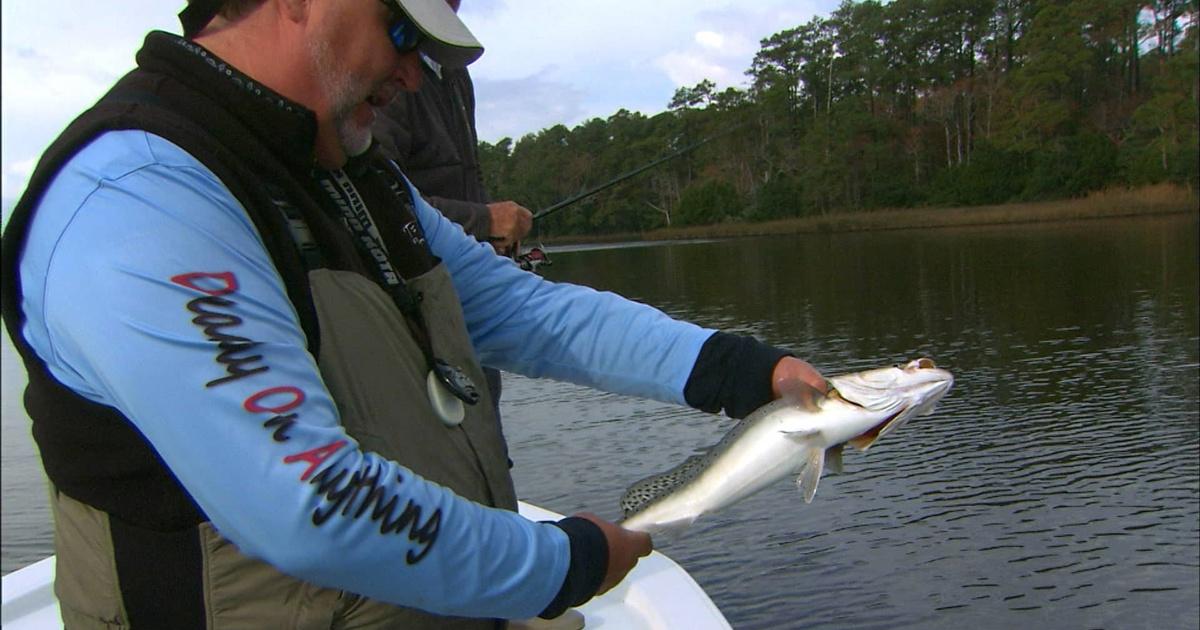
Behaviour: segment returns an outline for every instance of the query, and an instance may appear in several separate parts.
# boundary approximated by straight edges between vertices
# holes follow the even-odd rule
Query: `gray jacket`
[[[473,84],[467,69],[440,68],[425,58],[422,68],[424,73],[420,92],[403,92],[388,107],[379,111],[373,130],[385,152],[395,159],[405,173],[428,202],[478,240],[486,241],[491,231],[491,220],[486,204],[491,200],[484,187],[478,156],[475,123],[475,104]]]

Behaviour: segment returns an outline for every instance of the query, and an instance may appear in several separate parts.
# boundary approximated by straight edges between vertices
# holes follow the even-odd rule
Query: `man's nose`
[[[396,67],[391,76],[391,80],[398,84],[404,90],[410,92],[417,92],[420,87],[422,79],[422,74],[420,66],[420,57],[418,52],[414,50],[399,55],[398,62]]]

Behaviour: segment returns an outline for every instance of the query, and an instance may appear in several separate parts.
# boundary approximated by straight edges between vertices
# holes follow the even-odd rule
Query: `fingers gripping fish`
[[[655,534],[677,534],[701,516],[731,505],[788,476],[799,474],[796,481],[807,503],[812,501],[825,466],[840,471],[842,450],[846,442],[863,451],[913,417],[928,414],[954,383],[950,372],[936,367],[931,359],[921,358],[906,364],[831,377],[827,396],[804,384],[795,385],[780,399],[761,407],[739,423],[707,452],[690,457],[677,467],[634,483],[620,500],[625,516],[623,527]]]

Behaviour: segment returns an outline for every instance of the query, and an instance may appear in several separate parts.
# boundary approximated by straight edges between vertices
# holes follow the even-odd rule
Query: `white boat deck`
[[[599,630],[664,630],[682,628],[690,630],[730,630],[730,625],[708,596],[683,568],[666,556],[656,551],[641,561],[623,582],[604,595],[593,599],[578,609],[584,614],[585,628]],[[0,623],[5,630],[40,630],[59,629],[63,627],[53,588],[55,566],[53,557],[49,557],[3,577]],[[522,502],[519,513],[532,520],[557,520],[562,515]]]

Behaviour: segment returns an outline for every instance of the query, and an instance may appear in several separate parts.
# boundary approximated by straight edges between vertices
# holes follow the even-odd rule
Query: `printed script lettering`
[[[298,479],[313,486],[323,502],[312,513],[312,524],[322,527],[338,510],[343,518],[354,519],[367,518],[380,524],[380,534],[396,534],[408,530],[408,540],[416,546],[406,552],[406,562],[416,564],[429,553],[437,539],[442,515],[440,509],[433,510],[423,523],[422,516],[426,511],[411,499],[400,509],[400,495],[396,489],[405,479],[396,475],[394,486],[380,483],[380,472],[367,472],[371,464],[363,461],[358,471],[335,465],[325,466],[326,462],[350,442],[337,439],[331,443],[283,455],[283,464],[307,464]],[[200,294],[187,302],[186,309],[194,315],[191,321],[216,348],[215,362],[223,368],[223,375],[206,382],[205,388],[213,388],[248,379],[255,384],[267,380],[270,369],[263,356],[253,352],[262,343],[237,334],[244,321],[237,313],[238,280],[231,271],[186,273],[171,277],[172,282]],[[261,425],[271,431],[273,442],[282,443],[292,439],[289,434],[301,416],[307,396],[303,389],[294,385],[274,383],[256,390],[243,399],[242,410],[254,416],[269,416]]]

